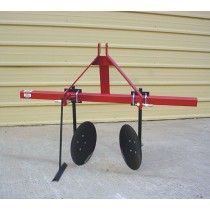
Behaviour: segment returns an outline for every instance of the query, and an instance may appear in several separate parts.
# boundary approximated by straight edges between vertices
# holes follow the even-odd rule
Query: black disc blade
[[[78,165],[82,165],[86,163],[90,158],[92,155],[96,145],[96,141],[97,137],[95,126],[91,122],[87,121],[85,122],[83,122],[76,130],[72,138],[71,145],[71,156],[74,163]]]
[[[121,152],[126,163],[131,169],[136,170],[140,167],[142,159],[142,157],[141,144],[139,139],[138,136],[133,128],[129,125],[125,124],[126,125],[123,125],[120,131],[120,137],[119,135],[120,140],[120,144]]]

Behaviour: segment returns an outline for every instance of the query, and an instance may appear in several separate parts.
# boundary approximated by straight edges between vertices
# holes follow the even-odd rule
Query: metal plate
[[[86,163],[90,158],[92,155],[96,145],[96,141],[97,137],[95,126],[91,122],[87,121],[85,122],[84,122],[76,129],[75,133],[72,138],[71,145],[71,156],[74,163],[78,165],[82,165]]]
[[[142,157],[141,144],[139,139],[138,136],[135,131],[130,125],[126,124],[124,125],[123,125],[120,131],[120,136],[119,134],[121,152],[126,163],[131,169],[136,170],[140,167],[142,159]]]

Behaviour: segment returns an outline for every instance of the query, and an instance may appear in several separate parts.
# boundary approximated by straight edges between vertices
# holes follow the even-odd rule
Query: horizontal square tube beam
[[[131,104],[132,102],[132,96],[128,94],[112,94],[90,93],[80,93],[76,94],[75,92],[68,92],[66,95],[66,99],[69,100],[75,100],[77,94],[77,100],[79,101],[96,102],[107,102],[114,103]],[[191,97],[185,97],[165,96],[149,96],[145,98],[144,98],[143,102],[148,104],[159,105],[163,105],[182,106],[197,106],[197,98]],[[27,90],[23,90],[21,91],[20,92],[20,98],[30,99],[34,99],[55,100],[60,100],[64,99],[64,94],[66,93],[59,91],[45,91]],[[141,102],[141,98],[139,95],[135,95],[135,96],[134,100],[135,104]]]
[[[149,104],[160,105],[164,105],[181,106],[197,106],[197,98],[193,97],[184,97],[168,96],[150,96],[147,99],[147,103]]]
[[[64,92],[58,91],[45,91],[29,90],[21,90],[20,93],[20,98],[30,99],[34,99],[51,100],[60,100],[64,98]]]

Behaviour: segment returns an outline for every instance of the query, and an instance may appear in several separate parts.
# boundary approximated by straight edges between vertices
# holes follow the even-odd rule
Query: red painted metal
[[[77,100],[79,101],[94,102],[105,102],[116,103],[131,104],[132,102],[132,96],[129,94],[112,94],[90,93],[79,93],[77,94],[74,92],[68,92],[66,96],[67,100],[71,100],[76,99],[76,95],[77,95]],[[182,97],[162,96],[148,96],[145,102],[145,97],[143,101],[144,105],[146,103],[156,105],[163,105],[184,106],[197,106],[197,99],[193,97]],[[60,100],[64,98],[64,92],[54,91],[37,91],[35,90],[30,92],[31,96],[30,98],[28,97],[24,97],[24,95],[25,91],[23,90],[21,91],[20,92],[20,98],[37,99],[56,100]],[[142,98],[138,95],[136,95],[134,99],[135,104],[140,103]]]
[[[180,97],[164,96],[151,96],[147,97],[147,103],[150,104],[159,105],[163,105],[180,106],[197,106],[197,98],[193,97]]]
[[[64,92],[54,91],[44,91],[34,90],[30,92],[30,95],[28,95],[28,91],[26,90],[21,90],[20,93],[20,98],[31,99],[36,99],[53,100],[59,100],[63,99],[65,94]]]
[[[132,82],[125,74],[113,59],[108,55],[108,58],[112,64],[118,71],[128,83],[133,89],[140,97],[141,98],[141,102],[142,104],[143,97],[139,90],[138,89]]]
[[[158,105],[162,105],[185,106],[197,106],[197,98],[191,97],[186,97],[164,96],[147,96],[143,95],[127,76],[125,74],[115,61],[108,55],[108,44],[105,45],[105,54],[103,57],[101,54],[101,46],[102,45],[98,44],[98,53],[96,57],[82,72],[76,79],[69,87],[65,92],[59,91],[40,91],[36,90],[28,91],[24,90],[20,91],[20,98],[33,99],[56,100],[60,100],[64,99],[64,105],[67,105],[66,101],[69,100],[83,101],[92,102],[104,102],[117,103],[130,104],[134,103],[136,105],[141,109],[145,105],[149,104]],[[92,65],[98,65],[100,72],[100,79],[101,93],[86,93],[84,92],[80,93],[70,92],[71,88],[75,86],[76,83]],[[110,94],[109,66],[114,66],[127,82],[136,93],[135,97],[130,94]]]
[[[107,65],[105,66],[100,66],[100,79],[101,93],[104,94],[110,94],[110,89],[109,74],[109,66]]]
[[[69,89],[70,89],[74,86],[75,86],[76,83],[84,74],[91,66],[94,61],[92,61],[82,72],[75,80],[70,86]]]
[[[82,101],[93,102],[101,102],[118,103],[127,104],[131,104],[131,99],[132,101],[131,95],[121,94],[106,94],[90,93],[82,93],[78,95],[78,99]],[[137,103],[137,100],[136,101]]]

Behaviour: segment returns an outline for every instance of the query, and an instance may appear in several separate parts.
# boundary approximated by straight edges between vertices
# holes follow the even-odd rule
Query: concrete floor
[[[141,167],[138,171],[133,171],[128,168],[124,162],[120,152],[118,136],[121,126],[125,123],[100,123],[96,124],[97,134],[98,136],[96,149],[93,156],[87,164],[83,166],[75,166],[70,158],[69,150],[72,133],[72,128],[69,124],[64,126],[64,159],[68,165],[66,170],[59,182],[51,182],[57,170],[59,126],[55,125],[45,126],[15,127],[0,127],[0,198],[120,198],[210,198],[210,118],[205,119],[178,120],[164,121],[151,121],[143,122],[143,161]],[[136,123],[130,123],[136,130],[137,126]]]

